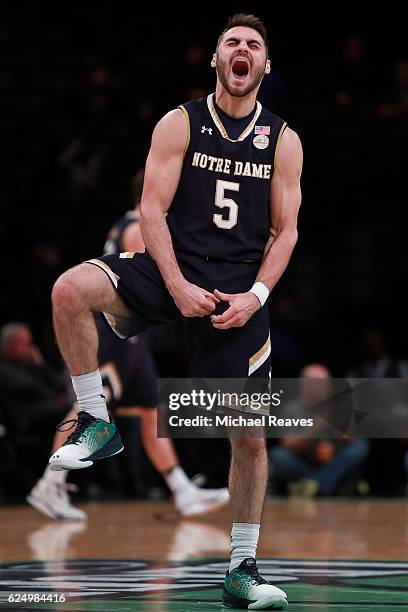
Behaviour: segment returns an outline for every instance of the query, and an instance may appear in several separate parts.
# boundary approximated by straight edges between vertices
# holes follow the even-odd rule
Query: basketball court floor
[[[126,611],[194,611],[207,612],[220,610],[220,591],[227,564],[230,526],[230,509],[226,508],[210,515],[192,519],[178,519],[170,502],[131,502],[92,503],[80,505],[89,514],[87,523],[50,521],[27,506],[0,508],[1,537],[0,542],[0,608],[8,610]],[[266,501],[258,558],[262,574],[288,592],[289,610],[295,612],[408,610],[408,504],[403,500],[333,500],[277,499],[271,498]]]

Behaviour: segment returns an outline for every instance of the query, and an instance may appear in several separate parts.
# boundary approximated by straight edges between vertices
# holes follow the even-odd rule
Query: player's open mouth
[[[249,72],[250,67],[247,59],[240,57],[234,60],[232,64],[232,72],[235,79],[240,80],[245,80],[245,79]]]

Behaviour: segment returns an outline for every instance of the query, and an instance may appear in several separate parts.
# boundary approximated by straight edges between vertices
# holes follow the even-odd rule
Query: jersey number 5
[[[216,183],[215,206],[222,208],[228,208],[228,218],[224,218],[222,214],[218,213],[213,215],[213,220],[217,227],[224,229],[231,229],[237,224],[238,214],[238,204],[233,199],[224,197],[225,190],[235,191],[238,192],[240,188],[240,184],[236,182],[225,181],[217,179]]]

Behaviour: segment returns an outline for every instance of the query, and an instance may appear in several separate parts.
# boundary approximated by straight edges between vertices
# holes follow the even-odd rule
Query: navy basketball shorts
[[[270,342],[268,309],[266,305],[255,313],[243,327],[220,330],[213,327],[209,316],[192,318],[187,318],[190,349],[189,377],[225,378],[268,377],[270,366]],[[132,319],[125,319],[104,313],[105,319],[117,336],[124,338],[133,336],[153,325],[183,319],[166,287],[156,264],[146,251],[145,253],[119,253],[100,257],[86,262],[103,270],[132,314]],[[182,273],[187,280],[211,292],[215,289],[231,294],[249,291],[254,282],[259,268],[258,262],[229,262],[208,260],[198,256],[175,253]],[[215,314],[220,314],[228,308],[228,304],[221,302],[215,310]]]
[[[101,315],[97,316],[97,326],[99,338],[99,348],[98,357],[104,392],[109,409],[134,407],[151,408],[157,407],[157,372],[149,341],[147,331],[127,340],[119,339],[104,322]]]

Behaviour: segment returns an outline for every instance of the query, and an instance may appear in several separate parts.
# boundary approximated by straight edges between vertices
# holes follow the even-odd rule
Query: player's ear
[[[216,53],[214,53],[211,61],[211,67],[214,68],[216,67]]]
[[[269,74],[271,70],[271,63],[269,59],[266,61],[265,70],[265,74]]]

